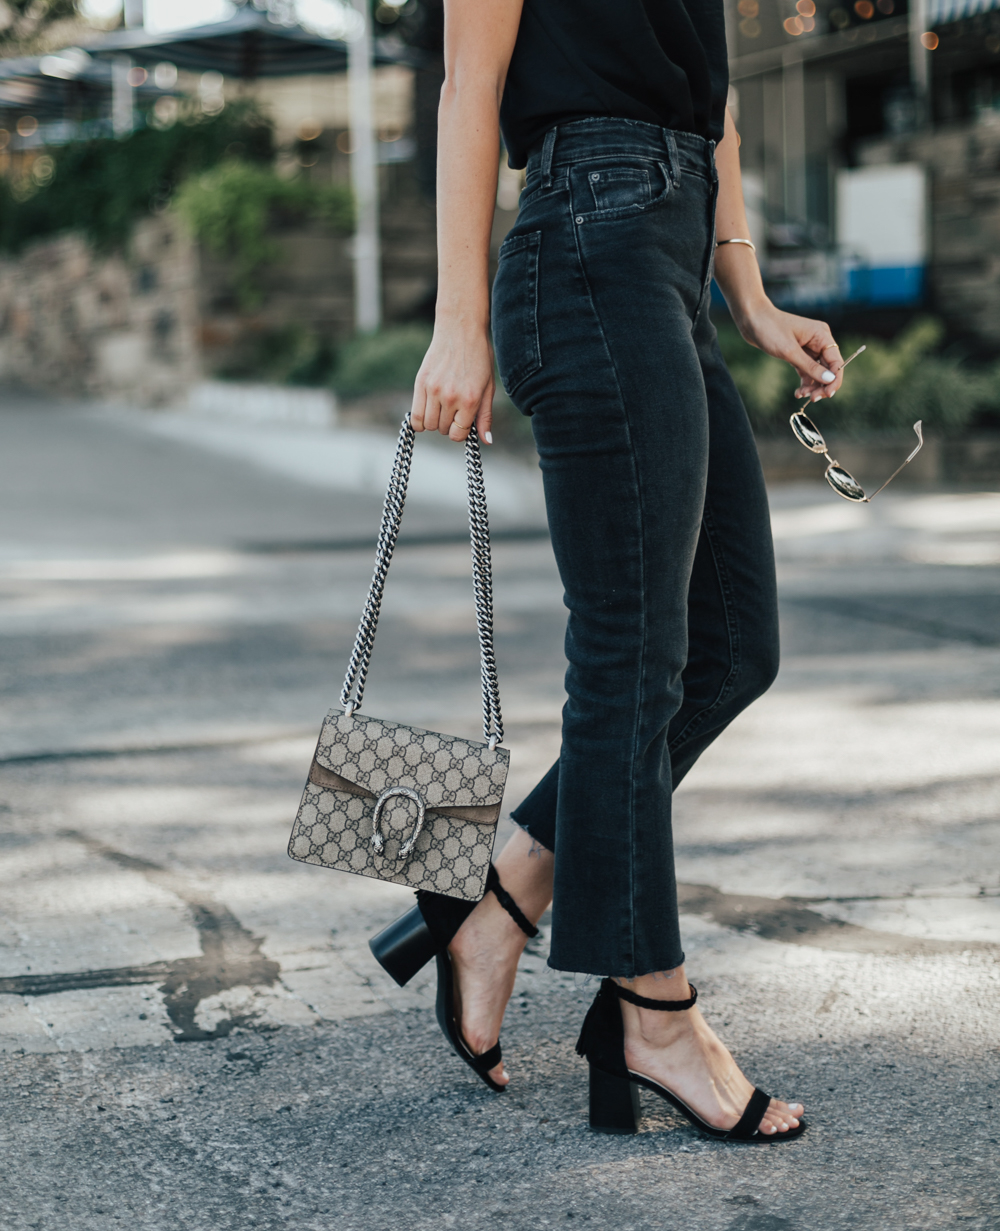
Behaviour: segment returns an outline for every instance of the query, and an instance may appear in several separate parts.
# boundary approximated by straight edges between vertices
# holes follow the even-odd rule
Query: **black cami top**
[[[529,153],[552,125],[586,117],[605,116],[638,120],[720,141],[723,136],[728,77],[723,0],[524,0],[521,22],[509,69],[501,107],[501,128],[512,168],[524,167]]]

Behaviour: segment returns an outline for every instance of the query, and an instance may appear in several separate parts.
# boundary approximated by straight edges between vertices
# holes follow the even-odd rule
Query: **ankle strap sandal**
[[[670,1103],[700,1132],[712,1138],[734,1142],[777,1144],[800,1137],[807,1127],[801,1118],[796,1128],[771,1134],[761,1133],[759,1125],[770,1104],[771,1096],[756,1087],[736,1125],[726,1131],[710,1125],[679,1097],[656,1081],[627,1069],[624,1044],[624,1026],[619,1001],[624,1000],[641,1008],[667,1012],[681,1012],[692,1008],[697,1000],[697,990],[691,985],[691,996],[683,1000],[659,1000],[641,996],[606,977],[586,1017],[577,1046],[577,1053],[588,1060],[590,1079],[590,1128],[607,1133],[636,1133],[641,1120],[639,1087],[644,1087]]]
[[[369,943],[372,954],[401,987],[405,985],[432,957],[436,958],[438,978],[435,1015],[441,1028],[456,1054],[495,1092],[502,1093],[505,1087],[495,1082],[488,1074],[503,1060],[500,1040],[484,1053],[478,1055],[471,1050],[463,1036],[455,1015],[455,995],[454,976],[448,945],[478,903],[450,898],[433,892],[417,891],[418,904],[375,936]],[[539,934],[502,885],[495,868],[491,863],[487,876],[485,893],[493,892],[498,901],[526,936],[532,939]]]

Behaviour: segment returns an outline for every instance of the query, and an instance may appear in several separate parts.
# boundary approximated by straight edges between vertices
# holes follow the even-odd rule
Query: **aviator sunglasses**
[[[824,456],[828,463],[825,476],[828,483],[838,495],[849,501],[863,503],[869,502],[885,488],[916,456],[923,446],[922,421],[918,421],[912,426],[919,443],[892,475],[871,495],[867,495],[855,478],[830,455],[824,437],[808,415],[804,413],[806,406],[810,405],[810,399],[806,399],[795,413],[790,416],[790,425],[797,439],[810,451]],[[845,367],[867,348],[863,345],[843,362]]]

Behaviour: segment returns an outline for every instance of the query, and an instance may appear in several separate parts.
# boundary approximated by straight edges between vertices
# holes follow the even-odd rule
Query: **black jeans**
[[[515,820],[556,856],[551,966],[565,970],[630,977],[682,964],[671,827],[671,792],[714,738],[775,679],[778,661],[776,586],[766,492],[745,409],[721,357],[708,312],[717,186],[712,142],[637,122],[595,117],[554,128],[530,162],[518,220],[502,246],[493,295],[493,329],[500,374],[516,406],[531,417],[543,473],[551,538],[568,606],[566,699],[560,759],[514,813]]]

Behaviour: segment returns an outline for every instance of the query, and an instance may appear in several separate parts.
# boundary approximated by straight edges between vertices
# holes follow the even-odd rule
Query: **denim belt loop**
[[[671,184],[674,189],[679,188],[680,178],[680,165],[677,147],[673,132],[669,129],[663,129],[664,136],[667,149],[667,158],[668,172]]]
[[[718,175],[715,160],[715,151],[717,147],[717,142],[713,139],[709,139],[707,143],[707,160],[713,183],[718,183]]]
[[[552,167],[557,131],[557,127],[553,127],[546,132],[541,153],[541,164],[540,169],[543,187],[548,188],[552,186]]]

